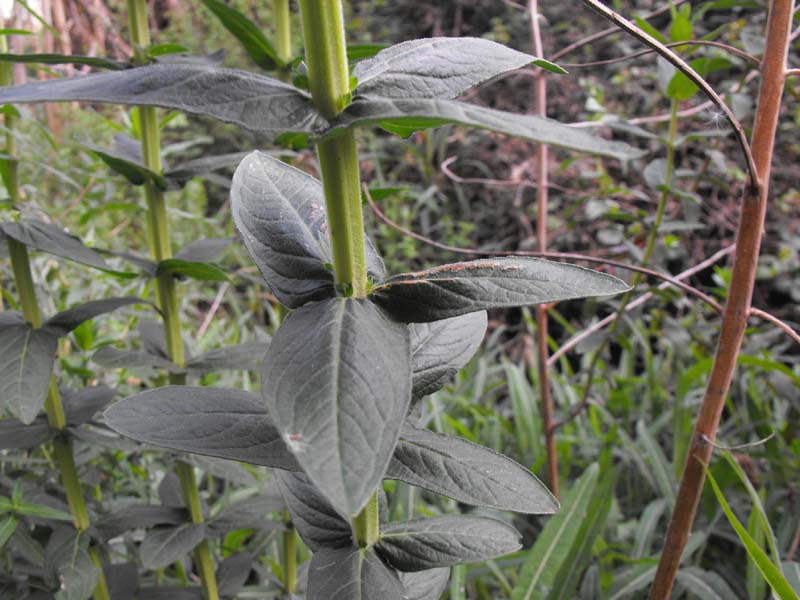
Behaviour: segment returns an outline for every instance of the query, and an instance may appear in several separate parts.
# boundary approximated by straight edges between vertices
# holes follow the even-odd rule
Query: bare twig
[[[764,444],[775,437],[776,433],[774,429],[768,436],[754,442],[747,443],[731,446],[724,445],[703,435],[702,434],[702,439],[705,443],[710,445],[717,449],[725,451],[735,451],[759,446]]]
[[[787,55],[794,0],[773,0],[770,7],[767,27],[766,46],[761,71],[761,82],[753,132],[752,154],[755,160],[758,188],[746,187],[742,202],[731,281],[714,362],[695,426],[672,517],[668,527],[664,547],[650,592],[650,600],[664,600],[670,596],[681,558],[693,525],[713,447],[703,441],[715,438],[728,392],[750,312],[759,252],[766,214],[771,163],[785,77]]]
[[[742,50],[731,45],[719,42],[706,40],[688,40],[684,41],[667,43],[664,47],[671,48],[689,45],[715,47],[754,63],[756,66],[760,65],[760,60],[756,57]],[[562,68],[583,68],[613,64],[630,60],[656,52],[652,49],[645,49],[629,55],[598,61],[579,63],[559,63]]]

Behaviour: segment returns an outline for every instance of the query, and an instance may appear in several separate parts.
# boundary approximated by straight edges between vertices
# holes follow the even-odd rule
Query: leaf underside
[[[373,550],[361,550],[352,548],[325,549],[313,555],[308,574],[308,600],[352,600],[399,599],[404,597],[404,591],[397,574],[386,566],[376,555]]]

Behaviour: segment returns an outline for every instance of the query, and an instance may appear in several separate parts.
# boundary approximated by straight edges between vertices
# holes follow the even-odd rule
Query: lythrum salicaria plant
[[[261,75],[190,62],[175,62],[6,89],[0,92],[0,103],[80,100],[166,107],[209,115],[293,142],[315,142],[323,181],[257,151],[247,156],[237,168],[231,193],[233,217],[247,248],[275,296],[290,312],[274,337],[264,362],[261,397],[248,392],[178,385],[149,390],[119,402],[105,412],[107,424],[123,434],[162,447],[271,466],[299,534],[313,553],[305,591],[308,599],[438,598],[453,564],[490,559],[518,549],[520,535],[505,522],[485,517],[453,515],[395,523],[381,522],[382,479],[397,479],[450,497],[465,504],[533,514],[553,513],[559,506],[547,489],[525,468],[506,457],[456,437],[441,435],[417,427],[424,397],[438,389],[471,358],[484,335],[487,309],[528,305],[623,292],[629,286],[614,277],[572,265],[535,259],[499,258],[444,265],[425,271],[386,276],[381,258],[364,233],[355,128],[376,125],[399,135],[447,123],[470,125],[549,144],[624,159],[637,155],[632,147],[594,137],[540,117],[516,115],[452,100],[469,88],[496,75],[532,63],[557,72],[557,66],[480,38],[436,38],[411,41],[386,49],[349,67],[340,2],[301,1],[306,73],[296,80],[310,91]]]

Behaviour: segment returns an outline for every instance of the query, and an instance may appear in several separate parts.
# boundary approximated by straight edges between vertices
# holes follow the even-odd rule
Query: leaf
[[[158,263],[155,275],[158,276],[166,274],[177,276],[183,276],[202,281],[230,281],[226,274],[216,266],[207,263],[186,261],[176,258],[162,260]]]
[[[349,298],[334,298],[304,306],[290,313],[276,333],[268,352],[262,377],[262,391],[273,419],[305,473],[336,508],[351,516],[361,510],[385,473],[410,401],[411,373],[408,328],[392,321],[376,306],[368,301]]]
[[[404,591],[397,574],[388,568],[371,549],[365,550],[346,548],[344,549],[325,549],[313,555],[309,569],[307,600],[352,600],[399,599],[404,597]]]
[[[677,574],[677,583],[679,584],[695,598],[699,600],[737,600],[738,597],[720,575],[710,571],[706,571],[700,568],[692,566],[680,568]]]
[[[0,450],[19,448],[32,448],[48,441],[55,436],[56,430],[52,429],[47,421],[43,418],[34,420],[32,423],[26,425],[17,419],[11,418],[0,419]]]
[[[0,53],[0,62],[21,63],[44,64],[60,65],[62,64],[85,65],[93,67],[114,70],[122,70],[134,67],[131,63],[118,61],[101,57],[39,53],[27,54],[22,55],[10,53]]]
[[[262,32],[261,28],[250,20],[241,12],[219,0],[202,0],[205,5],[220,21],[225,28],[236,37],[252,60],[261,68],[269,71],[284,67],[284,63],[273,46]]]
[[[169,186],[167,179],[161,174],[149,168],[140,162],[123,155],[115,149],[102,148],[97,146],[89,145],[84,146],[99,158],[110,168],[117,173],[121,175],[129,182],[134,185],[143,185],[149,181],[151,181],[162,190],[167,190]]]
[[[134,600],[139,583],[138,566],[133,562],[115,564],[105,564],[103,568],[105,579],[108,587],[111,600]]]
[[[380,51],[372,58],[358,62],[351,73],[359,81],[353,93],[358,96],[375,96],[385,98],[454,98],[468,89],[502,73],[530,64],[536,58],[489,40],[472,37],[436,37],[403,42]]]
[[[58,336],[50,329],[34,329],[29,324],[0,327],[0,398],[8,411],[26,425],[30,425],[42,409],[50,382],[57,349]]]
[[[181,559],[198,545],[205,538],[206,528],[204,524],[187,523],[179,526],[148,530],[140,547],[140,555],[143,567],[150,569],[157,569],[164,568]]]
[[[438,600],[443,593],[449,580],[450,572],[450,568],[442,568],[410,573],[400,573],[400,579],[406,593],[406,600]]]
[[[188,181],[195,177],[201,177],[217,170],[238,165],[241,161],[250,152],[245,151],[221,155],[197,158],[164,170],[164,176],[170,184],[171,189],[179,189],[185,186]],[[227,238],[216,238],[219,239],[229,239]]]
[[[260,494],[241,501],[229,504],[213,517],[207,521],[207,526],[214,536],[222,536],[234,530],[249,529],[265,531],[283,529],[283,524],[280,520],[265,518],[269,513],[285,510],[285,505],[281,496],[273,497]]]
[[[213,261],[223,254],[234,240],[236,238],[230,237],[219,237],[197,240],[191,242],[182,248],[175,254],[174,258],[192,262],[207,263]]]
[[[412,324],[410,328],[411,359],[412,365],[412,396],[415,400],[438,390],[469,362],[483,340],[487,325],[487,316],[485,310],[464,315],[423,324]]]
[[[260,368],[270,344],[261,342],[251,342],[220,348],[195,356],[186,362],[186,368],[192,371],[203,373],[229,369],[246,370],[254,370]]]
[[[386,44],[371,43],[355,44],[348,43],[346,49],[348,62],[353,62],[372,57],[379,52],[387,48]]]
[[[547,521],[546,525],[528,554],[519,578],[511,596],[512,600],[531,600],[535,598],[546,598],[548,590],[558,575],[559,571],[575,557],[569,553],[578,535],[595,491],[599,468],[596,463],[588,468],[574,484],[564,498],[561,511]]]
[[[98,316],[112,312],[124,306],[135,304],[149,303],[141,298],[133,296],[112,298],[90,301],[70,308],[51,317],[45,322],[44,326],[58,331],[61,336],[66,335],[81,324]]]
[[[19,501],[14,504],[14,511],[19,514],[28,516],[33,518],[59,521],[72,522],[74,517],[69,513],[52,507],[45,504],[40,504],[31,502]]]
[[[777,597],[781,600],[798,600],[799,596],[793,590],[777,566],[771,562],[768,556],[752,538],[733,512],[710,471],[706,468],[706,473],[715,495],[731,525],[744,546],[748,556],[752,559],[764,578],[770,586]]]
[[[792,561],[785,561],[781,563],[787,581],[796,593],[800,594],[800,562]]]
[[[627,291],[630,287],[615,277],[575,265],[538,259],[509,257],[486,259],[444,265],[425,271],[396,275],[372,290],[371,298],[389,312],[395,319],[406,322],[430,322],[490,308],[511,307],[614,294]]]
[[[322,135],[323,138],[335,136],[343,129],[372,125],[401,124],[403,136],[417,130],[451,124],[471,126],[554,146],[623,160],[629,160],[640,157],[643,152],[623,142],[610,141],[552,120],[537,116],[516,114],[451,100],[416,98],[367,98],[353,101]]]
[[[492,450],[459,438],[436,433],[427,430],[404,426],[386,476],[450,497],[462,503],[530,514],[549,514],[558,511],[559,504],[544,484],[539,481],[529,470],[510,459]]]
[[[167,386],[140,393],[121,400],[106,410],[104,414],[106,424],[117,432],[142,442],[179,451],[200,454],[286,469],[296,469],[296,463],[278,431],[264,410],[262,401],[256,395],[240,390],[185,386]]]
[[[2,549],[16,530],[18,522],[18,519],[13,515],[6,515],[0,522],[0,550]]]
[[[177,525],[185,523],[188,517],[188,511],[182,508],[156,505],[128,505],[97,520],[93,524],[93,529],[103,540],[110,540],[128,531],[139,529],[150,529],[158,525]]]
[[[69,425],[74,427],[82,424],[94,417],[96,413],[105,408],[113,399],[118,391],[102,385],[97,386],[87,387],[75,392],[70,391],[62,394],[63,404],[66,420]]]
[[[244,71],[183,62],[147,66],[109,73],[59,79],[0,88],[0,103],[19,103],[65,101],[80,101],[132,105],[156,106],[209,116],[255,131],[276,135],[285,131],[312,133],[324,126],[324,121],[315,110],[308,94],[272,78]]]
[[[0,228],[6,235],[31,248],[86,265],[104,270],[108,269],[106,262],[98,252],[85,246],[80,239],[67,233],[57,226],[39,221],[27,219],[23,219],[18,222],[8,223],[0,223]],[[0,88],[0,96],[2,91],[10,88]]]
[[[245,552],[238,552],[230,555],[220,562],[217,572],[218,590],[221,597],[235,597],[244,585],[251,571],[253,562],[253,556]]]
[[[99,575],[99,570],[93,563],[88,553],[88,537],[79,535],[73,528],[64,527],[56,529],[49,539],[45,552],[45,565],[49,576],[58,586],[58,591],[52,596],[56,600],[87,600],[91,597]]]
[[[167,369],[176,372],[180,370],[168,359],[151,353],[146,351],[122,350],[109,346],[103,346],[93,354],[92,359],[97,364],[106,368],[129,368],[129,369],[146,367]]]
[[[279,489],[289,509],[293,525],[306,545],[314,552],[329,548],[345,548],[353,545],[353,535],[349,521],[337,511],[302,473],[278,472],[275,475]]]
[[[384,524],[376,548],[379,554],[391,565],[401,571],[417,571],[471,562],[481,562],[516,551],[521,547],[520,534],[512,527],[498,520],[482,517],[454,516],[441,516],[425,519],[417,519],[405,522]]]
[[[290,308],[296,308],[309,301],[334,296],[333,271],[325,266],[333,262],[329,238],[323,189],[320,182],[307,174],[261,152],[253,152],[245,158],[236,170],[231,191],[232,210],[235,224],[242,235],[245,246],[272,290],[281,303]],[[382,280],[385,274],[382,262],[371,243],[367,239],[366,250],[368,274],[376,280]]]

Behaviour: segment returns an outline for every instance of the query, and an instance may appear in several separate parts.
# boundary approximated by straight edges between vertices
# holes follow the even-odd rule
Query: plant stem
[[[354,537],[358,546],[363,547],[367,547],[376,543],[379,539],[379,500],[377,490],[370,498],[362,511],[353,518],[353,525]]]
[[[162,312],[164,333],[169,358],[176,365],[183,366],[185,362],[184,350],[180,324],[179,299],[174,278],[169,274],[161,274],[156,281],[158,304]],[[147,214],[150,248],[152,256],[157,263],[172,257],[168,217],[164,193],[152,180],[148,180],[144,187],[148,210]],[[143,159],[145,166],[154,172],[161,172],[160,135],[156,108],[139,106],[138,111]],[[146,0],[128,0],[129,20],[132,40],[136,49],[136,63],[144,64],[144,51],[150,44]],[[180,481],[184,499],[193,523],[199,524],[204,522],[198,487],[192,466],[178,460],[175,471]],[[219,597],[209,541],[205,539],[194,550],[194,557],[206,599],[215,600]],[[185,375],[170,373],[169,380],[172,385],[181,385],[185,383]]]
[[[355,138],[351,130],[333,139],[320,143],[317,148],[325,196],[333,255],[335,280],[340,294],[362,298],[367,296],[367,282],[359,169]],[[340,0],[324,2],[301,0],[300,5],[308,68],[309,84],[316,107],[326,119],[333,119],[350,101],[349,75],[346,51],[342,5]]]
[[[284,519],[286,529],[282,533],[283,541],[283,559],[284,583],[286,590],[290,595],[296,593],[297,567],[297,533],[287,510]]]
[[[272,14],[275,25],[275,30],[276,50],[279,57],[284,63],[289,63],[292,58],[290,13],[289,4],[289,0],[272,0]]]
[[[737,235],[732,274],[714,362],[694,430],[672,517],[668,528],[663,551],[649,596],[651,600],[662,600],[670,596],[682,553],[690,535],[705,480],[706,469],[709,464],[717,431],[744,334],[751,305],[761,240],[766,214],[772,157],[785,77],[787,56],[794,4],[793,0],[774,0],[770,7],[767,27],[766,46],[761,66],[761,83],[752,136],[752,149],[758,180],[745,185]]]
[[[541,409],[547,457],[550,488],[555,498],[559,497],[558,462],[554,427],[552,425],[553,406],[549,373],[547,362],[549,353],[548,340],[548,321],[547,306],[536,305],[537,336],[537,359]],[[548,215],[548,145],[539,143],[536,148],[537,214],[537,242],[539,252],[546,252],[548,243],[547,219]],[[534,54],[539,57],[544,55],[539,21],[538,0],[529,0],[528,6]],[[545,73],[543,69],[537,69],[534,87],[537,114],[546,118],[547,93]]]
[[[44,406],[49,425],[65,433],[58,435],[53,443],[55,463],[58,469],[74,524],[79,533],[85,532],[90,526],[89,514],[82,492],[70,441],[66,433],[66,421],[62,399],[54,375],[50,381]],[[9,237],[7,240],[9,256],[23,314],[26,321],[36,328],[41,327],[42,320],[36,295],[29,256],[25,245]],[[8,194],[15,206],[20,200],[15,140],[13,135],[14,119],[13,115],[6,114],[5,118],[6,136],[6,153],[8,157]],[[110,596],[96,548],[92,547],[90,551],[92,559],[101,571],[93,594],[94,600],[109,600]],[[0,67],[0,85],[13,85],[13,72],[10,63],[3,63]],[[8,52],[6,36],[0,36],[0,52]]]
[[[674,98],[671,102],[671,108],[667,147],[664,188],[659,198],[655,218],[647,239],[640,266],[647,268],[653,253],[665,212],[674,171],[674,149],[677,132],[678,114],[678,102]],[[588,405],[590,393],[596,369],[600,356],[617,330],[621,319],[638,286],[645,279],[641,272],[635,272],[631,282],[631,289],[621,297],[619,307],[605,337],[598,348],[593,353],[587,372],[586,383],[581,400],[576,409],[571,413],[570,418],[577,416],[578,412]],[[565,424],[569,419],[556,424],[560,426]]]

